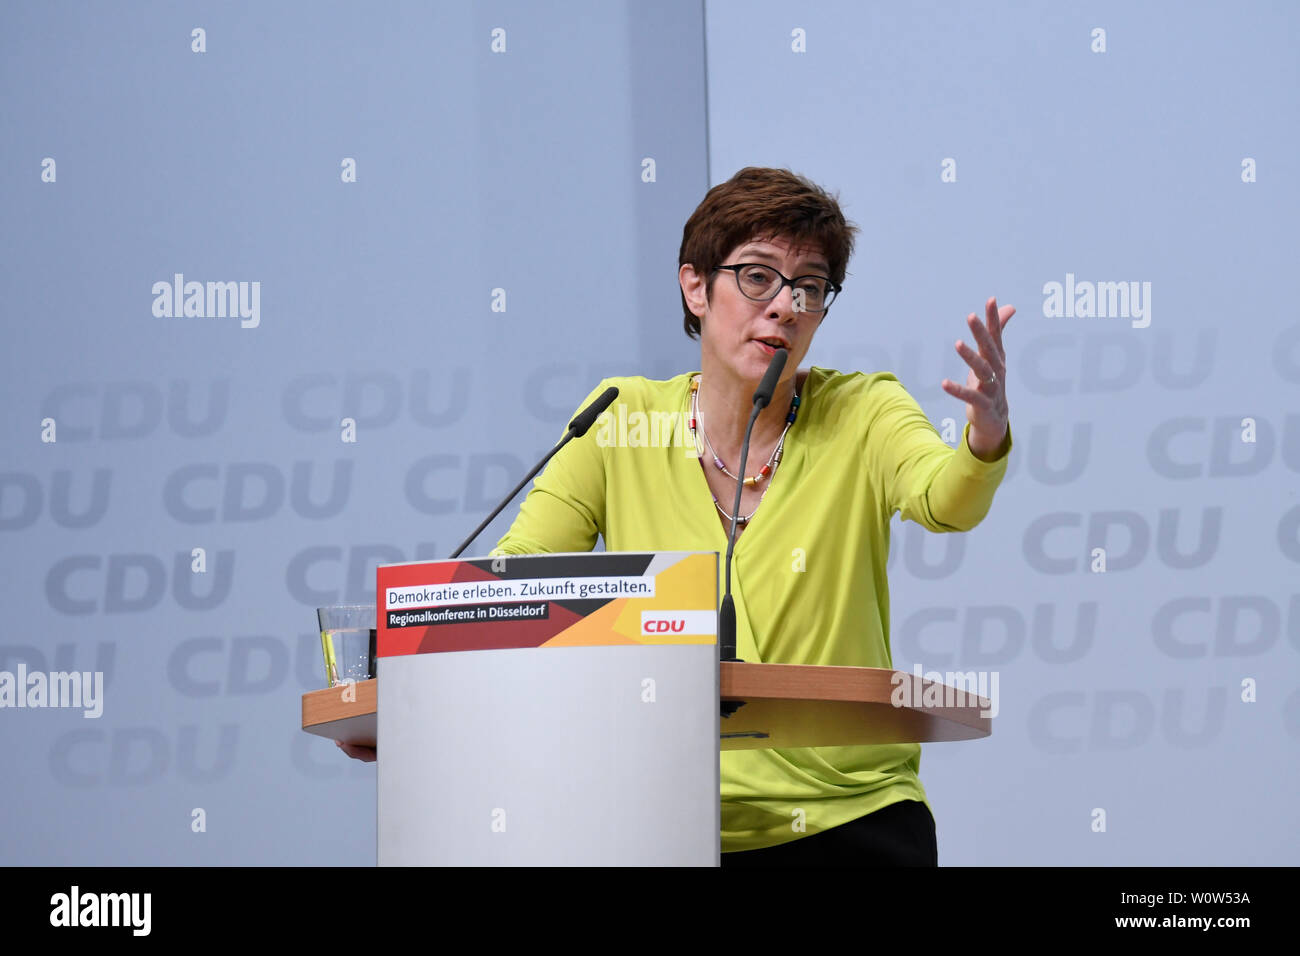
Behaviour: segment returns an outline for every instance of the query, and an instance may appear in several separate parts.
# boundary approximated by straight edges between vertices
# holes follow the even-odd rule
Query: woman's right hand
[[[336,744],[347,756],[366,762],[373,762],[377,760],[377,748],[360,745],[347,744],[336,740]]]

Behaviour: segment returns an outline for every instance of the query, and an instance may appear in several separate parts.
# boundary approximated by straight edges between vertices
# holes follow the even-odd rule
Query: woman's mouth
[[[788,352],[788,347],[778,340],[754,339],[767,356],[772,356],[780,348],[786,348]]]

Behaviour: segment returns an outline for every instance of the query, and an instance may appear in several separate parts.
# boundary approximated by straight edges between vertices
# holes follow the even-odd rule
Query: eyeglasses
[[[795,312],[825,312],[842,288],[823,276],[807,275],[789,279],[772,267],[756,263],[741,263],[716,267],[715,271],[728,270],[734,273],[739,291],[753,301],[768,301],[773,299],[787,286],[791,286]]]

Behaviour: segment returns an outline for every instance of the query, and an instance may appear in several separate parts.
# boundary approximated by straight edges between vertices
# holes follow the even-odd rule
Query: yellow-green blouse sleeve
[[[955,450],[944,441],[919,406],[893,374],[879,372],[871,377],[871,409],[862,446],[865,467],[883,493],[887,516],[896,512],[934,532],[968,531],[978,525],[990,509],[995,492],[1006,471],[1011,442],[1010,427],[997,459],[987,463],[975,457],[968,445],[969,422],[964,427],[959,445]]]
[[[605,527],[606,487],[603,450],[597,440],[597,429],[593,426],[586,435],[572,440],[552,458],[528,492],[511,527],[489,555],[585,552],[592,550]],[[575,415],[598,397],[608,387],[609,379],[603,379],[575,410]],[[560,437],[569,429],[567,420]]]

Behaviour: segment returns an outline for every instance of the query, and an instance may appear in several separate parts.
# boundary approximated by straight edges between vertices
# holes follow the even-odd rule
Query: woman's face
[[[764,302],[750,299],[739,290],[734,270],[717,272],[709,302],[705,297],[705,276],[697,276],[692,266],[684,264],[679,275],[685,298],[694,314],[701,316],[701,353],[704,363],[744,382],[757,383],[767,369],[775,350],[760,340],[779,340],[790,353],[780,380],[792,379],[807,353],[823,313],[795,312],[792,288],[785,286],[775,298]],[[830,276],[824,255],[816,248],[793,249],[785,238],[754,239],[735,248],[721,264],[758,263],[771,266],[790,279],[807,275]]]

